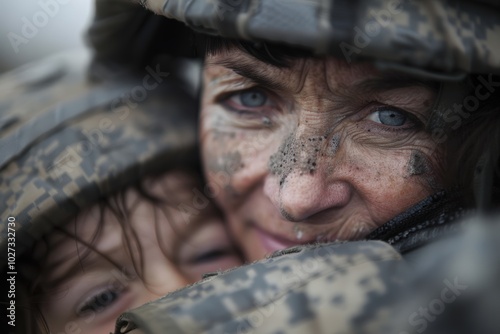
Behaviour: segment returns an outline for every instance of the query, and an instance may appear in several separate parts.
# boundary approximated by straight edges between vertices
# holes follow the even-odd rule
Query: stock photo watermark
[[[456,301],[468,287],[466,284],[460,283],[458,277],[456,277],[452,280],[446,278],[443,282],[444,286],[437,297],[431,300],[425,305],[420,307],[414,312],[409,315],[408,320],[409,325],[418,333],[423,333],[432,322],[436,321],[437,317],[445,311],[448,305]],[[401,332],[398,334],[408,334],[408,332]]]
[[[17,274],[16,265],[16,219],[13,217],[8,217],[7,222],[7,261],[8,259],[7,268],[7,282],[8,290],[7,295],[8,299],[7,314],[8,322],[7,322],[9,326],[15,327],[16,319],[16,278]]]
[[[362,50],[370,45],[375,37],[376,37],[381,33],[383,29],[388,27],[393,21],[395,16],[403,13],[403,6],[404,6],[415,1],[416,0],[393,0],[388,3],[385,9],[376,10],[372,9],[369,13],[372,19],[366,22],[363,27],[357,26],[353,27],[354,33],[352,44],[344,41],[339,44],[339,46],[347,62],[352,63],[352,58],[354,54],[360,54]]]
[[[7,34],[7,38],[8,38],[12,48],[16,54],[20,52],[20,47],[27,44],[37,36],[41,30],[47,26],[52,18],[56,17],[60,12],[64,5],[66,5],[73,0],[39,0],[38,5],[39,9],[31,15],[27,16],[22,16],[20,19],[21,26],[17,32],[11,31]]]
[[[150,92],[158,87],[170,73],[161,71],[159,64],[154,69],[148,65],[144,70],[148,73],[143,77],[142,84],[132,87],[127,93],[123,93],[120,98],[113,100],[110,106],[111,110],[110,117],[103,117],[99,120],[97,128],[91,129],[84,129],[81,133],[86,139],[67,147],[64,152],[48,169],[49,174],[55,179],[60,179],[68,169],[77,168],[85,157],[89,156],[94,150],[100,147],[104,147],[106,142],[105,138],[116,130],[116,122],[124,121],[129,116],[130,112],[138,107],[140,103],[146,100]]]
[[[474,88],[469,95],[465,96],[460,103],[452,103],[454,105],[441,112],[442,121],[449,125],[450,130],[458,130],[465,122],[463,121],[467,119],[481,107],[481,102],[487,101],[500,85],[500,81],[494,81],[494,77],[491,73],[486,76],[481,75],[477,77],[478,84]],[[437,127],[432,130],[432,139],[439,144],[443,143],[448,139],[448,135],[445,129],[441,127]]]

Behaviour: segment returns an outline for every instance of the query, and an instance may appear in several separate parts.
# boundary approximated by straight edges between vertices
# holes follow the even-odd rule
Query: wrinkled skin
[[[224,212],[234,236],[249,260],[259,259],[273,251],[297,244],[316,241],[361,239],[374,229],[432,193],[441,186],[440,151],[425,128],[429,120],[437,89],[433,85],[402,76],[377,71],[371,63],[350,64],[334,58],[294,59],[288,68],[272,67],[234,48],[207,57],[204,69],[204,87],[200,128],[203,160],[207,179],[217,202]]]

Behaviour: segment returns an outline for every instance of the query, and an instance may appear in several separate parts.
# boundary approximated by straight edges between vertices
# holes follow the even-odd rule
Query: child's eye
[[[77,308],[77,314],[82,314],[86,312],[91,311],[97,313],[102,311],[117,301],[120,297],[120,292],[116,290],[110,289],[105,289],[95,294],[83,302],[81,306]]]
[[[221,220],[217,217],[213,218],[213,214],[208,213],[207,219],[193,230],[188,239],[184,240],[177,253],[177,258],[176,262],[187,279],[193,282],[202,278],[203,274],[227,269],[236,266],[241,265],[240,255],[234,247]]]
[[[203,264],[218,260],[219,259],[223,257],[232,255],[234,254],[234,250],[226,248],[221,248],[219,249],[214,249],[200,254],[190,261],[194,264]]]

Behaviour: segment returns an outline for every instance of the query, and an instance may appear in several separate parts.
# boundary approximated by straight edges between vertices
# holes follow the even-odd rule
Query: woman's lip
[[[269,233],[255,226],[255,229],[259,237],[261,243],[264,249],[269,253],[273,253],[276,251],[281,250],[292,247],[297,245],[311,243],[306,241],[300,240],[302,241],[295,241],[280,237]]]

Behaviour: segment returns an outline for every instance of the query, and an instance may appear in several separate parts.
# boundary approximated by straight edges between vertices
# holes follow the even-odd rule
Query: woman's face
[[[145,182],[145,188],[151,193],[162,199],[166,199],[172,205],[154,204],[131,189],[126,194],[126,206],[131,213],[129,217],[120,221],[107,208],[102,217],[103,224],[99,224],[100,212],[97,206],[79,216],[76,221],[63,227],[69,234],[76,235],[80,241],[61,233],[54,232],[49,239],[50,252],[47,261],[50,274],[43,278],[42,286],[49,294],[41,309],[52,333],[108,333],[114,331],[115,320],[122,312],[143,304],[200,279],[204,273],[227,269],[242,264],[228,238],[221,218],[212,204],[207,201],[201,202],[197,193],[200,187],[193,176],[180,172],[171,172],[161,177]],[[138,270],[134,270],[134,261]],[[92,244],[91,249],[85,244]]]
[[[260,259],[271,252],[293,245],[318,241],[361,239],[374,229],[440,188],[439,163],[437,146],[425,130],[435,98],[434,87],[401,75],[380,73],[370,64],[350,64],[334,58],[294,60],[289,68],[278,68],[255,59],[234,48],[216,55],[208,56],[205,62],[201,120],[201,140],[204,168],[211,190],[224,213],[237,243],[241,246],[248,260]]]

